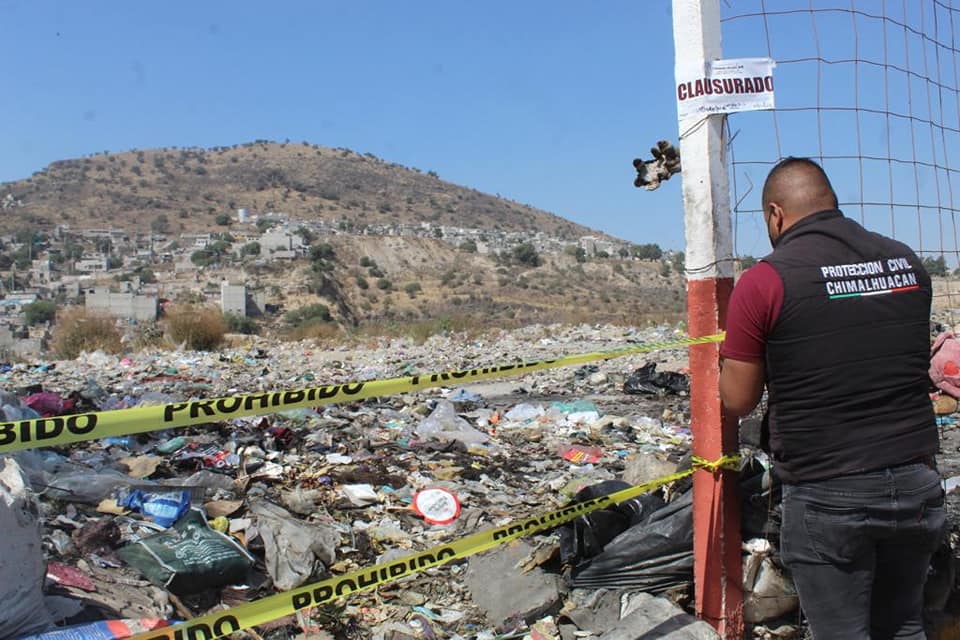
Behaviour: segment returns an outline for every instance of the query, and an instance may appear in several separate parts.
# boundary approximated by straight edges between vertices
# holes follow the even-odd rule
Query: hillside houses
[[[315,236],[336,235],[387,236],[431,238],[458,247],[471,242],[481,255],[508,252],[520,243],[529,243],[540,253],[559,253],[574,247],[582,248],[588,255],[606,254],[613,255],[629,245],[609,238],[585,236],[576,241],[558,239],[540,231],[533,232],[486,230],[429,223],[390,223],[355,225],[343,219],[310,221],[289,220],[282,214],[269,214],[261,219],[256,216],[244,225],[235,224],[221,232],[183,233],[172,238],[165,234],[153,233],[132,234],[116,228],[74,230],[65,225],[58,226],[55,236],[30,247],[12,237],[0,238],[6,250],[26,252],[31,262],[11,268],[19,281],[27,277],[29,285],[47,285],[68,274],[100,274],[173,263],[181,270],[189,270],[213,263],[243,259],[243,246],[255,243],[259,245],[258,259],[268,261],[297,259],[307,254],[308,244],[298,229],[302,227]],[[268,225],[261,231],[256,225],[257,220],[269,220],[272,226]],[[232,255],[209,255],[212,249]]]
[[[541,254],[569,252],[573,247],[582,250],[580,255],[615,255],[630,245],[600,236],[584,236],[576,240],[561,240],[541,231],[514,231],[486,230],[424,222],[412,223],[388,222],[359,225],[344,218],[308,221],[294,220],[283,214],[272,213],[218,226],[209,232],[171,234],[149,229],[140,234],[112,228],[74,229],[61,224],[48,236],[34,232],[32,237],[25,231],[0,239],[0,290],[0,351],[9,341],[20,342],[30,335],[23,319],[23,307],[39,300],[54,300],[59,304],[81,304],[91,311],[106,314],[133,323],[156,321],[166,296],[171,298],[186,289],[194,299],[217,303],[225,313],[241,316],[261,314],[274,305],[267,304],[266,293],[245,280],[242,265],[254,266],[304,258],[308,253],[311,235],[314,243],[326,236],[385,236],[425,238],[488,255],[509,253],[521,244],[528,244]],[[223,267],[237,264],[240,276],[231,276],[231,282],[210,281],[203,275],[207,267]],[[165,280],[176,285],[153,284],[157,274],[169,273]]]

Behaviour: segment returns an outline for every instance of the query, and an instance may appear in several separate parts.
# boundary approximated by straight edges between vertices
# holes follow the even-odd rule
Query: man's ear
[[[774,202],[768,204],[767,210],[768,220],[772,220],[776,226],[778,232],[782,230],[782,227],[784,215],[783,208],[778,204]]]

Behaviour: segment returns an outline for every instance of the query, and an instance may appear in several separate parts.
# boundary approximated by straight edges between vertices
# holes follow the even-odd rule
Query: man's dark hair
[[[824,204],[834,208],[839,208],[838,199],[830,181],[823,168],[810,158],[789,156],[781,160],[772,168],[765,181],[762,194],[762,204],[765,210],[768,203],[775,199],[774,194],[778,191],[779,183],[784,182],[788,175],[797,172],[812,180],[806,180],[809,193],[803,194],[810,198],[818,200],[825,200]],[[782,198],[782,194],[776,196]]]

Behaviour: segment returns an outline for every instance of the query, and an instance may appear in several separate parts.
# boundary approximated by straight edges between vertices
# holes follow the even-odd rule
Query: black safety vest
[[[778,476],[785,482],[796,483],[887,467],[937,452],[938,444],[936,423],[928,393],[930,340],[929,319],[932,294],[930,278],[914,252],[902,243],[868,231],[836,210],[827,210],[802,219],[782,234],[773,253],[763,259],[778,272],[784,287],[783,306],[766,343],[766,370],[769,405],[770,446]]]

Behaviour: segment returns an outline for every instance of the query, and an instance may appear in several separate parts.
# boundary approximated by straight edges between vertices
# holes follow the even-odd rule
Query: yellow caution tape
[[[692,468],[611,494],[524,519],[517,522],[481,532],[388,562],[375,565],[241,605],[195,618],[173,626],[157,629],[134,636],[131,640],[185,640],[218,638],[330,602],[340,597],[369,590],[408,576],[489,550],[524,536],[553,528],[586,514],[633,498],[669,483],[690,476],[700,468],[715,472],[721,469],[739,470],[739,455],[725,455],[712,462],[695,457]]]
[[[592,362],[659,350],[721,342],[723,333],[704,337],[640,345],[608,351],[568,356],[553,360],[514,363],[474,369],[412,376],[382,380],[328,385],[297,390],[269,392],[99,412],[0,423],[0,454],[37,447],[61,445],[75,442],[211,423],[220,420],[268,414],[286,410],[349,402],[442,386],[446,386]]]
[[[740,467],[740,460],[739,456],[725,455],[715,461],[709,461],[699,456],[691,456],[693,468],[699,468],[710,471],[715,473],[721,470],[728,470],[739,471]]]

